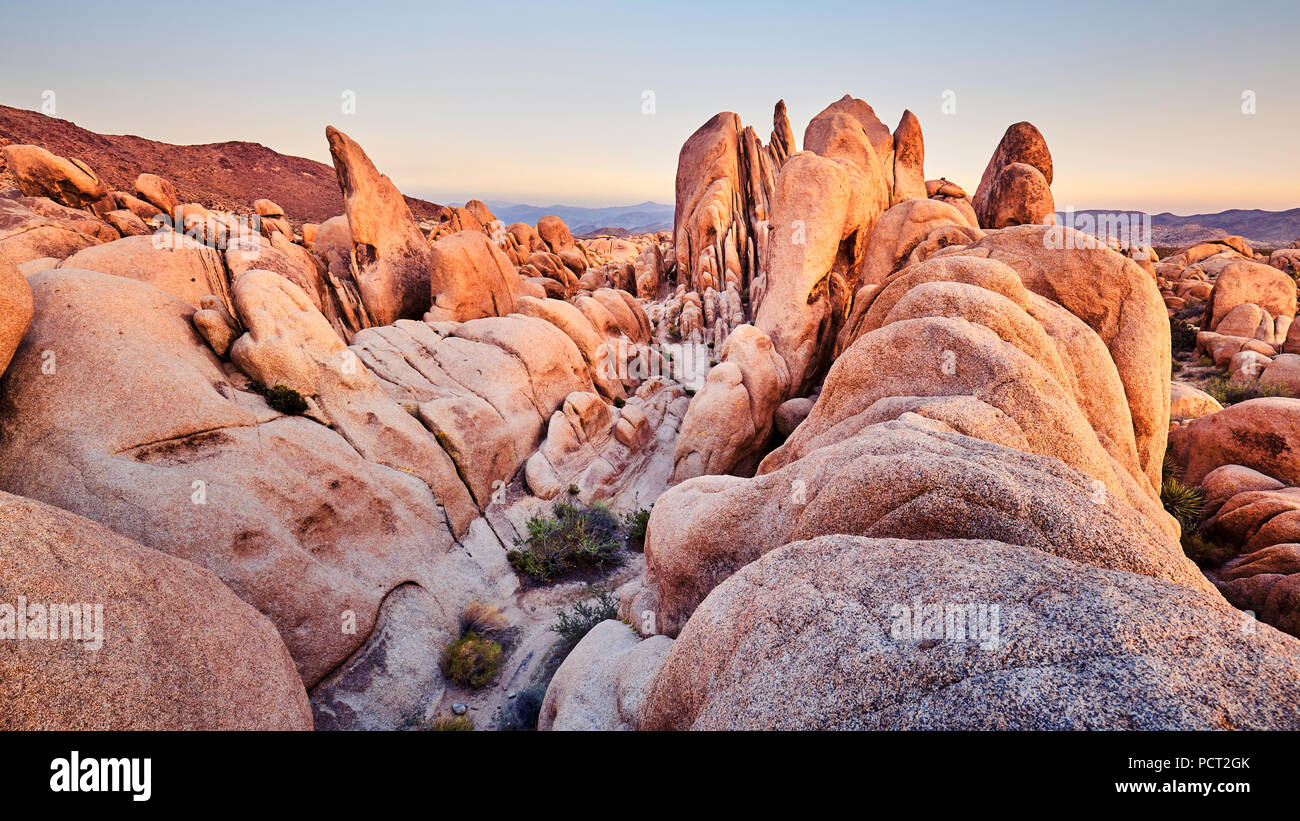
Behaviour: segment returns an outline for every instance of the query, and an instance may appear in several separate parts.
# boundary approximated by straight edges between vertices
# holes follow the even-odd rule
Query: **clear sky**
[[[353,136],[404,191],[447,203],[474,197],[539,204],[602,205],[672,201],[675,164],[682,141],[715,112],[731,109],[768,138],[773,103],[784,97],[798,140],[811,116],[846,92],[869,101],[892,129],[905,107],[917,113],[925,135],[927,177],[947,176],[972,191],[1006,125],[1028,119],[1044,132],[1055,159],[1057,207],[1139,209],[1188,213],[1239,207],[1277,210],[1300,206],[1300,61],[1300,5],[1295,2],[1068,3],[934,2],[529,2],[253,2],[131,4],[3,1],[0,17],[0,103],[39,110],[45,90],[55,91],[56,115],[99,133],[128,133],[179,144],[243,139],[328,162],[324,126],[331,123]],[[945,91],[953,91],[956,113],[940,113]],[[1245,91],[1254,91],[1255,114],[1242,113]],[[355,93],[355,113],[342,113],[343,94]],[[653,92],[653,113],[645,113],[645,92]]]

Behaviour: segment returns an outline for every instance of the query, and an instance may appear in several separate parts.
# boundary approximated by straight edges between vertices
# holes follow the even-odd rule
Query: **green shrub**
[[[625,407],[626,403],[626,399],[622,397],[615,397],[613,401],[613,405],[617,408],[621,408]]]
[[[1219,374],[1210,379],[1204,391],[1225,407],[1252,399],[1268,397],[1281,397],[1294,398],[1294,393],[1285,386],[1272,383],[1254,381],[1250,382],[1234,381],[1227,374]]]
[[[263,392],[269,405],[278,412],[288,415],[298,415],[304,413],[308,408],[307,402],[296,390],[281,384],[277,384]]]
[[[623,521],[623,526],[627,536],[629,548],[639,552],[643,551],[645,538],[651,511],[643,508],[625,515]]]
[[[448,679],[471,689],[477,689],[488,684],[500,674],[504,661],[502,647],[498,642],[487,639],[471,632],[451,643],[444,652],[442,660],[442,669]]]
[[[1164,507],[1180,524],[1184,532],[1193,531],[1200,521],[1204,505],[1204,493],[1200,488],[1187,485],[1176,477],[1165,477],[1162,483],[1160,493]]]
[[[1171,345],[1173,353],[1186,353],[1194,351],[1196,347],[1197,328],[1184,320],[1170,317]]]
[[[467,715],[443,715],[433,720],[430,724],[430,729],[436,731],[473,731],[474,727],[472,719]]]
[[[552,517],[532,517],[527,521],[528,537],[517,542],[518,548],[509,552],[506,556],[513,568],[535,582],[544,582],[571,570],[600,568],[620,565],[618,520],[605,504],[597,503],[587,506],[560,503],[555,506]]]
[[[577,602],[568,610],[560,612],[558,621],[550,628],[560,635],[565,646],[570,649],[598,624],[608,619],[617,619],[618,601],[617,597],[602,586],[594,586],[588,592],[594,597]]]

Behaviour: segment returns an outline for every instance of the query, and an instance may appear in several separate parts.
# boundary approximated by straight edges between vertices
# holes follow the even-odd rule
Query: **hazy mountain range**
[[[1256,209],[1232,209],[1210,214],[1175,215],[1167,212],[1149,215],[1152,245],[1159,247],[1178,247],[1203,239],[1234,235],[1244,236],[1253,246],[1264,248],[1284,247],[1300,238],[1300,207],[1283,211],[1268,211]],[[1145,212],[1118,210],[1089,209],[1068,213],[1058,212],[1058,220],[1094,234],[1096,230],[1088,231],[1086,220],[1090,219],[1093,225],[1100,225],[1100,218],[1118,215],[1128,215],[1129,224],[1136,226]]]
[[[592,208],[562,205],[536,206],[510,202],[486,200],[487,204],[495,216],[507,224],[518,222],[535,224],[540,217],[553,214],[563,219],[575,236],[590,233],[621,233],[605,229],[620,229],[630,234],[638,234],[672,230],[674,206],[648,201],[633,205]]]

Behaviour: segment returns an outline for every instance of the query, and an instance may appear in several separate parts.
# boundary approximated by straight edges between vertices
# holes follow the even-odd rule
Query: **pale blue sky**
[[[604,2],[564,3],[261,2],[101,4],[45,1],[0,4],[0,103],[38,110],[44,89],[56,92],[57,115],[97,132],[134,134],[178,144],[243,139],[328,162],[323,128],[330,123],[352,135],[403,190],[446,202],[472,197],[588,206],[671,200],[677,151],[688,135],[715,112],[732,109],[767,138],[774,101],[785,97],[797,138],[812,115],[847,91],[870,102],[892,129],[905,107],[916,111],[925,134],[927,177],[947,176],[973,190],[1000,134],[1012,121],[1030,120],[1044,132],[1055,157],[1057,206],[1190,212],[1242,207],[1280,209],[1300,206],[1300,97],[1294,45],[1300,41],[1300,14],[1295,3],[975,3]],[[955,92],[956,115],[939,113],[945,89]],[[340,113],[343,91],[356,94],[356,114]],[[1244,90],[1256,94],[1256,114],[1241,113]],[[641,112],[646,90],[655,92],[655,113]]]

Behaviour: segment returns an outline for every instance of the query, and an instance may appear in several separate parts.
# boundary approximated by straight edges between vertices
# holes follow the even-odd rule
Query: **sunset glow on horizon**
[[[1209,3],[1143,6],[1104,2],[1079,10],[1015,3],[941,4],[922,31],[890,20],[889,8],[856,3],[814,13],[779,4],[564,4],[529,7],[376,2],[365,11],[288,2],[270,16],[260,4],[224,3],[229,25],[213,26],[206,10],[153,12],[55,1],[6,11],[9,47],[0,56],[0,103],[39,111],[46,91],[57,94],[57,116],[99,133],[130,134],[181,144],[244,140],[329,163],[323,128],[329,123],[351,134],[404,192],[444,203],[480,199],[592,206],[672,201],[677,151],[688,136],[717,111],[734,111],[766,141],[776,100],[785,99],[798,142],[810,117],[845,93],[865,99],[892,129],[906,107],[917,114],[925,136],[927,177],[945,176],[972,191],[1006,126],[1027,119],[1042,131],[1054,156],[1057,206],[1197,213],[1237,208],[1286,209],[1300,205],[1300,173],[1294,159],[1300,102],[1286,87],[1296,76],[1290,49],[1300,34],[1300,10],[1271,11],[1248,1],[1233,8],[1246,23],[1208,33],[1200,21]],[[60,41],[128,44],[144,35],[150,46],[91,72],[47,57]],[[230,51],[265,55],[257,61],[225,59]],[[38,20],[61,19],[57,33]],[[1015,36],[1001,22],[1015,17]],[[344,113],[349,92],[356,113]]]

